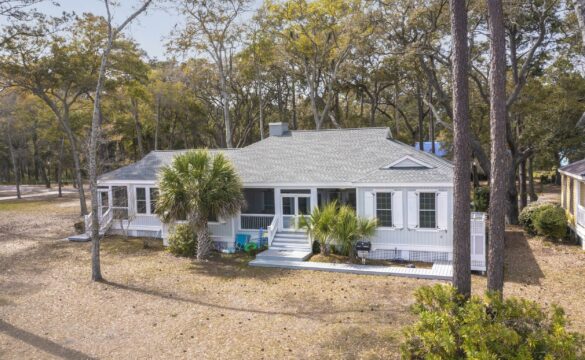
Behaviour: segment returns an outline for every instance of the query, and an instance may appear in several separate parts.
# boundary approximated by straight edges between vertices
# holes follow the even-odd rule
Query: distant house
[[[434,141],[435,149],[435,150],[434,154],[439,157],[443,158],[447,156],[448,152],[443,143],[438,141]],[[433,142],[429,141],[427,142],[423,142],[423,151],[429,153],[433,153],[432,150]],[[419,142],[415,142],[414,148],[419,149]]]
[[[561,206],[566,209],[570,217],[570,225],[580,240],[585,250],[585,159],[564,166],[559,169],[561,176]]]
[[[242,180],[247,205],[238,216],[226,219],[216,217],[209,227],[217,249],[233,248],[236,233],[245,233],[256,236],[260,228],[268,230],[269,246],[280,249],[310,249],[310,243],[305,233],[297,229],[300,215],[310,213],[313,208],[335,200],[353,206],[361,217],[378,218],[379,226],[372,240],[372,254],[378,258],[400,258],[413,261],[451,261],[453,252],[453,168],[450,162],[392,139],[388,128],[370,128],[312,131],[289,131],[287,123],[270,123],[268,138],[240,149],[209,150],[213,153],[223,153],[234,165]],[[123,219],[111,223],[109,230],[115,232],[126,229],[131,236],[149,236],[167,238],[167,228],[154,213],[157,194],[157,173],[162,166],[171,163],[174,156],[187,150],[174,151],[153,151],[137,162],[102,175],[99,179],[101,205],[100,217],[108,216]],[[479,264],[486,264],[482,246],[472,258]]]

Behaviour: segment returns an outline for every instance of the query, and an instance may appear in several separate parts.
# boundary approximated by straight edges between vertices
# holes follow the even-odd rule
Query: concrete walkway
[[[451,263],[434,263],[431,269],[425,268],[411,268],[392,266],[381,266],[348,264],[311,262],[295,261],[283,261],[255,259],[248,264],[251,266],[260,267],[283,268],[287,269],[304,270],[325,271],[346,273],[374,275],[398,276],[425,279],[444,280],[451,280],[453,271]]]

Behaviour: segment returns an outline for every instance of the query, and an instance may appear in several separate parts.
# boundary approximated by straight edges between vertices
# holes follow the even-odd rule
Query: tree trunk
[[[476,188],[480,186],[479,178],[477,168],[477,164],[476,166],[475,161],[472,166],[472,171],[473,187]]]
[[[292,103],[292,129],[297,129],[297,119],[296,98],[296,83],[294,77],[292,77],[292,84],[291,93],[292,99],[291,97]]]
[[[213,247],[213,243],[209,235],[208,224],[207,220],[199,219],[195,227],[197,236],[197,260],[200,261],[204,260],[207,258]]]
[[[63,158],[64,142],[64,138],[62,138],[60,144],[59,152],[58,165],[57,173],[58,193],[58,197],[62,197],[62,180]]]
[[[155,122],[155,128],[154,147],[154,151],[158,150],[159,127],[160,125],[160,102],[161,104],[160,94],[156,94],[155,111],[155,117],[156,115]]]
[[[228,87],[227,80],[224,73],[223,66],[219,66],[220,74],[220,79],[221,93],[223,104],[224,123],[225,129],[225,135],[226,139],[225,143],[227,148],[233,148],[232,134],[230,114],[229,105],[230,100],[230,96],[228,91]]]
[[[581,33],[583,44],[585,44],[585,0],[574,0],[575,11],[579,26]]]
[[[534,183],[533,159],[533,157],[532,156],[528,158],[528,176],[529,182],[528,180],[529,186],[529,197],[531,202],[534,202],[538,200],[538,196],[536,193]]]
[[[452,40],[453,46],[452,50],[453,102],[453,124],[454,132],[453,136],[454,158],[454,198],[453,231],[453,284],[459,293],[466,297],[471,295],[470,232],[470,156],[471,150],[469,140],[470,131],[468,87],[468,60],[467,13],[465,0],[450,0],[451,7],[450,16]]]
[[[424,104],[422,96],[422,92],[420,84],[417,82],[416,88],[417,98],[418,121],[418,134],[419,150],[424,150]]]
[[[509,164],[507,170],[507,195],[506,216],[508,223],[512,225],[518,225],[519,210],[518,191],[516,183],[517,181],[517,168],[514,164],[515,157],[507,156]]]
[[[143,139],[142,132],[142,126],[139,117],[139,113],[138,102],[136,98],[132,97],[131,100],[132,113],[134,121],[136,134],[137,144],[139,159],[142,159],[144,156]]]
[[[13,169],[15,177],[16,193],[17,199],[21,199],[20,182],[21,177],[17,162],[16,157],[14,150],[12,138],[12,122],[10,118],[9,118],[7,126],[7,133],[8,143],[11,160],[13,165]]]
[[[72,157],[74,162],[75,178],[76,183],[79,196],[80,206],[80,211],[82,216],[88,214],[85,195],[81,171],[81,167],[77,142],[76,138],[69,126],[66,127],[66,133],[69,139],[72,150]],[[67,114],[67,123],[69,122]]]
[[[520,164],[519,172],[520,192],[520,211],[526,207],[528,203],[527,176],[527,167],[526,160],[523,160]]]
[[[502,293],[504,284],[504,256],[505,234],[506,182],[507,156],[506,129],[506,49],[503,12],[501,0],[487,0],[489,25],[491,36],[490,46],[491,56],[489,79],[490,87],[490,127],[491,149],[490,198],[489,216],[490,220],[488,231],[488,290]]]
[[[435,123],[433,110],[429,108],[428,112],[429,114],[429,139],[431,142],[431,150],[432,154],[436,154],[435,135]],[[432,91],[432,87],[433,86],[429,85],[429,102],[431,105],[433,100],[432,98],[433,96]]]

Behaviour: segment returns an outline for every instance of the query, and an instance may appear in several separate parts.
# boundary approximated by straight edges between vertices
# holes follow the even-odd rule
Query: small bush
[[[192,228],[187,224],[177,224],[173,229],[169,236],[168,241],[169,245],[168,247],[168,251],[177,256],[190,257],[195,257],[197,253],[197,241],[196,236],[193,232]]]
[[[74,227],[76,234],[81,234],[85,233],[85,223],[84,221],[81,221],[74,223]]]
[[[472,199],[472,203],[474,211],[480,212],[484,212],[488,211],[489,205],[490,191],[489,187],[485,186],[481,187],[474,188]]]
[[[532,221],[538,235],[546,236],[546,237],[557,240],[565,238],[567,234],[568,225],[567,224],[567,217],[564,209],[558,206],[551,206],[536,212]]]
[[[562,309],[554,306],[550,313],[543,310],[537,303],[519,298],[508,298],[504,300],[493,294],[488,294],[483,297],[473,296],[467,301],[457,294],[452,286],[434,285],[436,286],[419,288],[415,294],[415,303],[412,310],[418,317],[418,321],[406,330],[406,340],[401,346],[402,358],[408,359],[582,359],[585,342],[580,334],[570,332],[566,329],[567,321]]]
[[[554,207],[554,205],[549,203],[535,203],[525,207],[520,213],[519,218],[519,223],[527,233],[534,236],[538,233],[534,227],[533,220],[536,214],[537,213],[545,209],[550,207]]]

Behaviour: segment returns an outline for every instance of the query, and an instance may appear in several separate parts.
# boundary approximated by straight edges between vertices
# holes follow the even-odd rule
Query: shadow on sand
[[[538,263],[523,231],[519,229],[510,229],[506,231],[506,249],[505,276],[507,281],[528,285],[539,285],[544,275]]]
[[[48,339],[44,338],[22,329],[14,326],[0,319],[0,332],[26,343],[38,349],[57,357],[70,360],[87,359],[97,359],[86,354],[76,350],[70,349]]]

